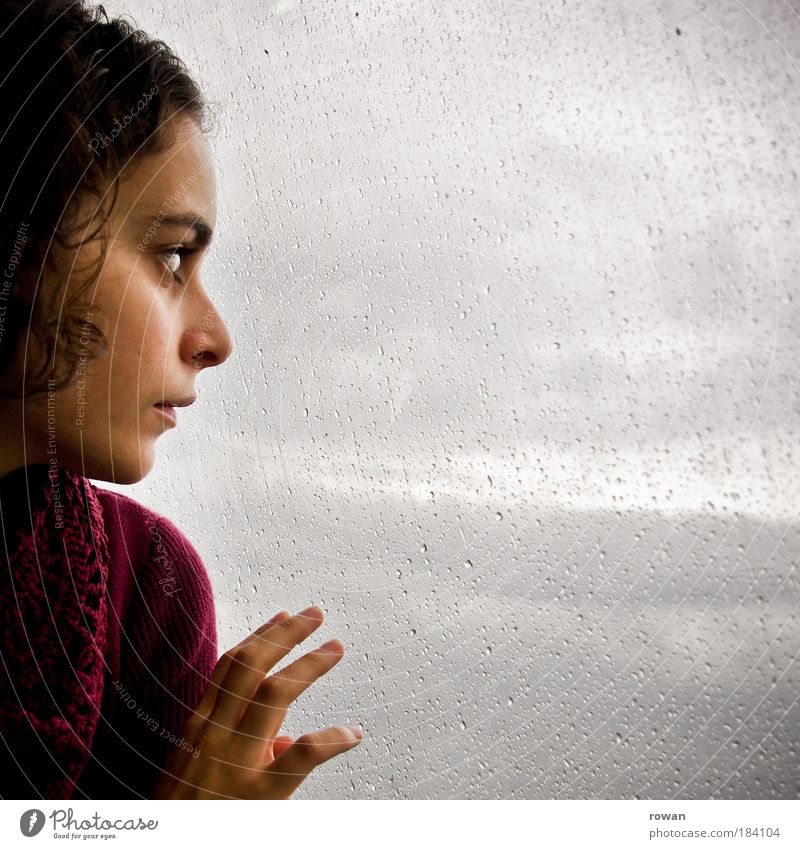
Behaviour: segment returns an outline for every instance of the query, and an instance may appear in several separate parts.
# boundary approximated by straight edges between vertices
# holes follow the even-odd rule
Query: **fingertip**
[[[281,610],[276,614],[257,628],[253,634],[260,635],[270,627],[290,617],[291,614],[285,610]]]
[[[259,627],[259,631],[267,627],[285,619],[290,616],[289,612],[285,610],[281,610],[265,622]]]
[[[313,605],[297,613],[297,616],[302,617],[320,622],[324,620],[324,613],[320,607],[316,605]]]
[[[363,736],[363,733],[358,725],[342,725],[340,726],[335,726],[334,730],[338,731],[345,739],[345,742],[349,744],[360,742]]]

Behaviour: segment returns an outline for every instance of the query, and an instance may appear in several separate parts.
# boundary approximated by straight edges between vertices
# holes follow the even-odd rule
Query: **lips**
[[[196,400],[196,396],[190,396],[176,400],[164,400],[153,405],[155,409],[167,418],[173,425],[177,425],[177,418],[175,408],[180,407],[188,407]]]
[[[153,406],[183,407],[187,407],[194,403],[196,396],[190,396],[177,400],[166,399]]]
[[[174,424],[177,424],[177,417],[174,409],[172,405],[163,403],[159,403],[152,406]]]

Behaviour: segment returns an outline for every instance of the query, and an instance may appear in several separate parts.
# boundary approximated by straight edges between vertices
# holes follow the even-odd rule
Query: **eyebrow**
[[[182,213],[171,215],[161,216],[157,213],[153,216],[142,216],[142,221],[158,222],[159,226],[175,227],[179,226],[195,230],[193,246],[199,248],[205,248],[211,243],[213,236],[213,230],[203,218],[189,213]]]

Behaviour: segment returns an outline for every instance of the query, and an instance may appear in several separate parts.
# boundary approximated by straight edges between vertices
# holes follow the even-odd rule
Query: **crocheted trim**
[[[100,503],[87,479],[54,466],[36,472],[35,485],[44,487],[44,500],[31,517],[31,528],[18,534],[14,552],[9,552],[8,570],[0,578],[0,606],[7,614],[0,625],[0,650],[10,686],[0,688],[0,730],[21,767],[46,799],[69,799],[88,760],[102,702],[105,675],[104,658],[107,625],[106,592],[108,576],[108,542]]]

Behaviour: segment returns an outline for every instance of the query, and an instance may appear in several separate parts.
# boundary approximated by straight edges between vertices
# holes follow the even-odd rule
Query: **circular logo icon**
[[[22,814],[20,818],[20,829],[23,835],[31,837],[37,835],[43,829],[45,822],[45,815],[40,809],[30,809]]]

